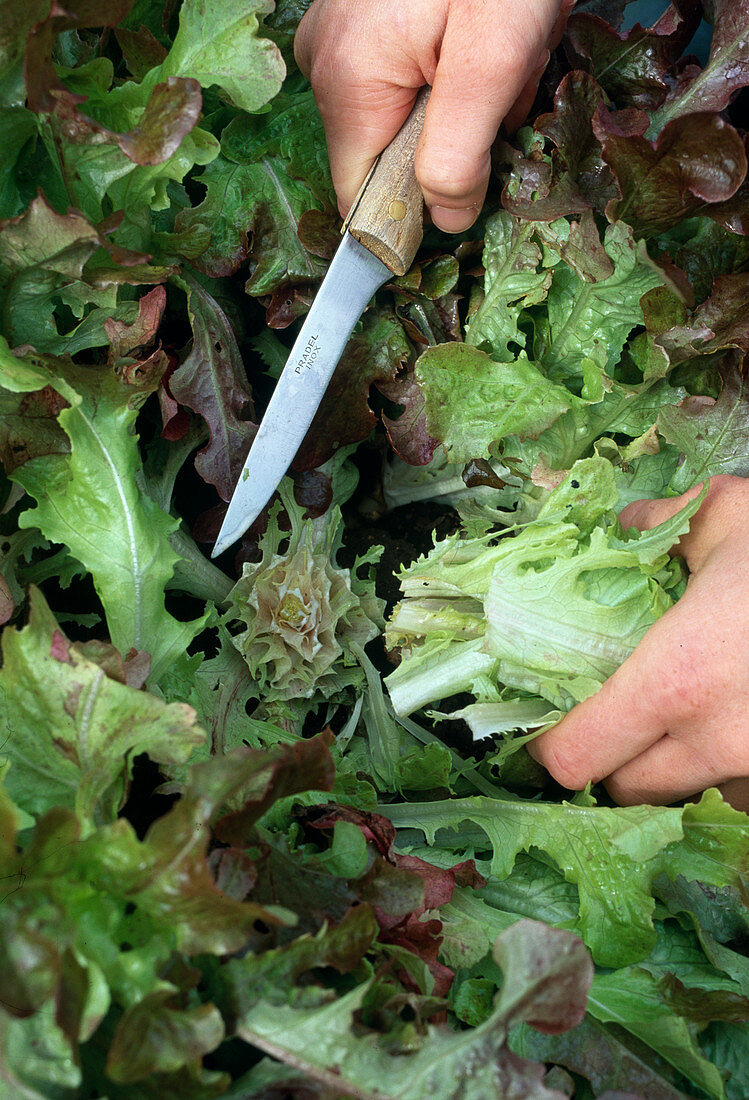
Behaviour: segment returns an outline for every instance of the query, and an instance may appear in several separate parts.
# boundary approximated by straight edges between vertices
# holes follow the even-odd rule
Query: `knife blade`
[[[412,110],[400,131],[376,161],[360,191],[343,226],[343,237],[282,371],[235,488],[211,556],[215,558],[241,537],[262,511],[288,469],[309,428],[354,327],[377,289],[394,275],[406,274],[422,238],[423,198],[414,173],[414,156],[423,125],[430,88],[421,89]]]

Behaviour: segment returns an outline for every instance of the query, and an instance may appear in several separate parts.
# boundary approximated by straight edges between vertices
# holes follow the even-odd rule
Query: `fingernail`
[[[533,77],[540,77],[545,70],[550,60],[551,55],[550,50],[547,48],[543,50],[538,59],[533,73]]]
[[[475,222],[480,209],[475,205],[458,209],[448,208],[439,205],[435,205],[429,208],[433,223],[441,230],[450,233],[457,233],[465,231]]]

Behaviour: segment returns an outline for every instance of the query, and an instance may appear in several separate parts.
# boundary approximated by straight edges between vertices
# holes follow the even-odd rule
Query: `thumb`
[[[689,532],[681,537],[673,548],[682,555],[693,573],[700,569],[715,548],[738,529],[744,530],[749,502],[749,481],[745,478],[725,475],[711,477],[709,490],[697,513],[691,520]],[[624,527],[633,526],[641,530],[648,530],[669,519],[701,492],[704,483],[700,483],[677,498],[635,501],[622,510],[619,518]]]
[[[679,496],[671,498],[649,499],[643,499],[632,502],[621,511],[619,518],[621,523],[624,528],[634,527],[641,531],[649,530],[669,520],[681,510],[691,500],[698,496],[702,489],[701,483]]]
[[[530,36],[528,25],[516,28],[504,21],[501,32],[488,36],[470,13],[462,10],[447,21],[416,161],[416,174],[435,225],[448,232],[462,232],[474,222],[483,204],[491,167],[491,148],[500,125],[530,77],[544,48],[549,28],[539,22]]]

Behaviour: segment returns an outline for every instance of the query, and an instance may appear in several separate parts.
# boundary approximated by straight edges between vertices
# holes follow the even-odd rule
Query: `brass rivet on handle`
[[[395,221],[401,221],[406,217],[407,209],[405,203],[398,199],[396,199],[391,201],[388,207],[388,215]]]

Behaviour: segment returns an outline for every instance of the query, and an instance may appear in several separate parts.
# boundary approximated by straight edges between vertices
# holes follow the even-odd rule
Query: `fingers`
[[[645,801],[666,804],[737,776],[749,775],[749,740],[747,736],[747,679],[744,656],[749,644],[749,621],[735,609],[747,607],[749,571],[742,566],[741,553],[746,539],[734,537],[715,550],[698,574],[692,578],[684,596],[649,629],[633,653],[595,695],[577,705],[559,724],[529,744],[529,750],[565,788],[575,789],[604,778],[611,795],[624,805]]]
[[[536,69],[545,65],[545,45],[558,9],[558,2],[518,8],[508,4],[494,4],[499,22],[492,28],[485,26],[487,5],[452,5],[442,43],[422,138],[416,160],[416,173],[434,224],[447,232],[459,232],[468,228],[477,217],[485,197],[491,167],[490,152],[499,127]]]
[[[561,722],[528,744],[528,751],[564,787],[571,790],[582,789],[589,782],[599,781],[647,750],[662,738],[666,730],[660,715],[653,707],[653,697],[648,664],[639,649],[608,679],[597,693],[573,708]]]
[[[416,159],[416,173],[434,222],[445,231],[463,231],[475,220],[483,203],[490,171],[490,149],[502,121],[520,96],[520,108],[526,111],[548,56],[546,45],[559,21],[560,0],[530,0],[522,6],[511,0],[411,0],[405,5],[399,0],[315,0],[299,25],[294,49],[300,68],[310,79],[325,126],[333,180],[342,214],[348,210],[375,157],[387,146],[407,117],[419,88],[426,82],[434,86]]]
[[[551,56],[550,51],[547,47],[542,52],[537,64],[514,104],[505,117],[504,122],[507,132],[512,133],[522,125],[530,111],[536,96],[540,80]]]
[[[683,740],[667,735],[646,751],[613,773],[604,784],[614,800],[621,805],[634,805],[644,803],[664,805],[699,794],[708,787],[717,785],[727,778],[727,773],[712,754],[701,751],[693,739]]]
[[[342,216],[347,213],[376,156],[388,145],[407,117],[419,89],[425,81],[422,69],[434,72],[436,57],[426,41],[420,43],[414,55],[395,46],[392,39],[398,30],[397,13],[391,13],[392,4],[373,5],[367,0],[316,0],[299,24],[294,43],[295,56],[300,69],[310,80],[325,127],[332,178]],[[421,0],[413,0],[414,18],[418,15]],[[430,3],[435,12],[435,24],[440,29],[435,3]]]
[[[724,475],[711,478],[708,494],[690,523],[690,531],[680,539],[674,548],[684,557],[693,574],[701,569],[709,556],[726,537],[744,523],[749,505],[749,483],[748,479]],[[703,487],[701,483],[676,498],[636,501],[626,507],[620,514],[620,521],[624,527],[634,526],[642,530],[648,530],[668,520],[699,494]]]

